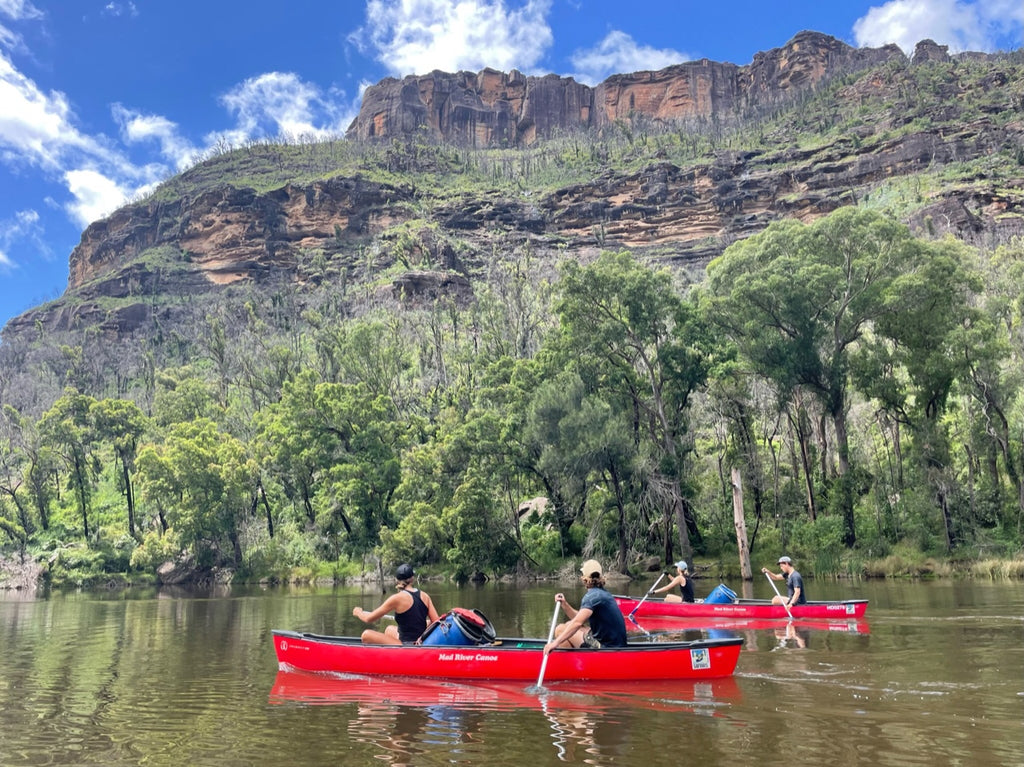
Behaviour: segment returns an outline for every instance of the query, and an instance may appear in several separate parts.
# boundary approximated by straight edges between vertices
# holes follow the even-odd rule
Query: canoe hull
[[[744,631],[753,630],[783,630],[789,622],[789,618],[775,619],[741,618],[676,618],[657,616],[649,616],[641,619],[627,620],[627,628],[632,635],[644,632],[673,633],[702,630]],[[845,633],[863,635],[870,634],[870,626],[866,619],[820,620],[797,618],[791,622],[802,628],[813,631]]]
[[[273,638],[280,670],[295,669],[304,671],[464,680],[536,681],[543,658],[543,639],[503,639],[492,645],[470,646],[422,646],[365,645],[356,637],[334,637],[274,629]],[[630,645],[624,648],[584,649],[559,649],[549,655],[544,681],[575,680],[623,681],[661,679],[709,679],[733,675],[743,639],[737,638],[676,642],[650,642]]]
[[[615,600],[624,615],[631,615],[638,620],[643,617],[680,618],[763,619],[789,619],[789,615],[783,605],[773,604],[768,600],[741,600],[729,603],[704,603],[667,602],[662,599],[644,599],[616,595]],[[834,620],[847,620],[863,618],[868,604],[868,600],[846,600],[842,601],[812,602],[791,607],[792,617],[797,619]]]

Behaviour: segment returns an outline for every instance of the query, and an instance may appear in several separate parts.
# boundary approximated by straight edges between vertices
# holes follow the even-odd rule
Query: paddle
[[[769,573],[766,572],[765,574],[777,596],[781,599],[781,595],[779,591],[775,585],[774,580]],[[781,602],[791,620],[794,618],[788,606],[785,602]]]
[[[636,622],[633,617],[648,597],[652,594],[666,574],[663,572],[656,581],[650,588],[641,600],[627,616],[636,624]]]
[[[556,626],[559,614],[560,604],[556,601],[548,637],[547,644],[553,641]],[[537,682],[534,689],[538,690],[542,689],[542,683],[548,659],[548,654],[543,654],[543,658],[538,677]]]
[[[665,576],[665,573],[662,573],[659,577],[657,581],[653,584],[645,595],[641,600],[626,617],[640,630],[648,637],[651,637],[651,633],[638,623],[638,621],[633,617],[643,603],[654,591],[660,582]]]

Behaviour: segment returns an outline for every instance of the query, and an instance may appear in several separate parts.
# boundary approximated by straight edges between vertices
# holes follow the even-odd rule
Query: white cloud
[[[316,86],[304,82],[293,73],[269,72],[245,81],[221,97],[221,102],[237,118],[237,126],[232,130],[218,135],[232,138],[228,143],[235,144],[250,138],[263,136],[308,137],[330,137],[339,135],[345,127],[340,123],[334,103],[324,99]],[[326,121],[326,126],[317,123],[320,118]]]
[[[38,213],[33,210],[24,210],[16,213],[12,219],[0,221],[0,270],[10,270],[17,267],[16,263],[8,256],[7,252],[13,243],[24,240],[30,240],[41,252],[45,253],[49,250],[43,245]]]
[[[873,7],[853,25],[854,34],[857,45],[875,47],[895,42],[908,55],[912,54],[917,43],[924,39],[930,39],[941,45],[947,45],[952,53],[967,51],[991,51],[1004,47],[1019,47],[1021,31],[1024,27],[1024,2],[1016,0],[892,0],[880,6]]]
[[[14,20],[25,20],[38,19],[43,17],[43,13],[32,4],[31,0],[0,0],[0,15],[3,15]]]
[[[552,0],[528,0],[516,9],[509,9],[503,0],[367,0],[367,23],[349,38],[361,50],[371,52],[395,76],[426,73],[436,69],[451,72],[464,70],[475,71],[488,67],[504,71],[515,69],[530,73],[552,45],[553,37],[547,19]]]
[[[66,205],[67,212],[83,227],[109,214],[126,202],[128,192],[113,179],[93,169],[68,170],[64,175],[66,186],[75,199]]]
[[[139,16],[137,8],[134,2],[121,3],[117,2],[109,2],[103,9],[102,14],[118,17],[125,15],[135,17]]]
[[[575,77],[582,82],[593,85],[605,79],[613,73],[628,73],[640,71],[654,71],[691,59],[689,55],[670,49],[658,49],[647,46],[638,45],[630,35],[618,30],[612,30],[596,47],[575,52],[571,60],[576,72]]]
[[[134,110],[128,109],[119,104],[115,104],[112,110],[115,121],[120,125],[122,139],[128,144],[144,143],[150,140],[158,145],[160,155],[169,161],[178,172],[188,168],[201,158],[202,152],[180,134],[178,125],[165,117],[157,115],[144,115]]]

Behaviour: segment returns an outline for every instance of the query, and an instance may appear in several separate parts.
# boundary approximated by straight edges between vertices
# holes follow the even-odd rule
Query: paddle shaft
[[[553,640],[556,626],[559,614],[560,604],[556,601],[552,620],[550,626],[548,638],[547,642],[550,644]],[[536,685],[537,689],[541,687],[548,659],[548,654],[544,653]]]
[[[650,588],[638,604],[633,609],[629,614],[631,620],[636,613],[647,598],[654,592],[661,580],[665,577],[664,571]]]
[[[779,591],[775,585],[774,580],[769,573],[766,572],[765,574],[777,596],[781,599],[781,595]],[[783,601],[782,604],[788,615],[790,619],[793,619],[793,616],[788,605]]]

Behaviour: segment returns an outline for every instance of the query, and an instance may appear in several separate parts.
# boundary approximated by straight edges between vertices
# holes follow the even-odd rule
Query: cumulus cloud
[[[237,123],[231,134],[244,136],[329,137],[340,133],[338,111],[334,103],[324,97],[316,86],[305,82],[293,73],[270,72],[246,80],[221,97],[221,103],[235,116]]]
[[[649,46],[639,45],[629,34],[613,29],[596,47],[575,52],[570,62],[576,71],[575,78],[592,86],[614,73],[626,73],[640,71],[654,71],[691,59],[688,55],[672,49],[657,49]]]
[[[111,189],[119,189],[121,185],[109,179],[107,184],[99,184],[95,178],[100,174],[99,167],[110,177],[130,173],[130,164],[121,156],[111,150],[103,140],[82,134],[74,125],[74,116],[64,94],[55,91],[44,92],[14,67],[10,59],[0,53],[0,158],[9,165],[41,168],[46,173],[63,180],[74,199],[66,208],[77,222],[87,224],[94,218],[83,219],[83,216],[108,213],[124,201],[123,194],[112,193]],[[80,171],[66,169],[90,165],[88,181],[79,176]],[[100,201],[110,202],[105,208]],[[102,195],[96,192],[102,187]]]
[[[892,0],[882,5],[874,7],[854,24],[854,34],[857,45],[875,47],[895,42],[907,55],[912,54],[917,43],[924,39],[930,39],[940,44],[949,46],[950,52],[975,51],[989,52],[1005,47],[1019,47],[1021,32],[1024,28],[1024,3],[1018,0]]]
[[[68,190],[75,198],[65,206],[71,217],[83,227],[107,215],[124,203],[128,196],[129,191],[105,174],[95,170],[86,168],[66,171],[64,177]]]
[[[552,45],[553,35],[547,20],[552,0],[530,0],[512,9],[502,0],[367,0],[366,24],[348,38],[362,51],[375,56],[393,75],[423,74],[436,69],[451,72],[464,70],[475,71],[488,67],[504,71],[515,69],[530,73]]]
[[[112,110],[115,121],[119,124],[122,140],[128,145],[151,142],[158,146],[158,152],[175,170],[180,171],[188,168],[201,158],[202,152],[183,136],[178,125],[165,117],[158,115],[145,115],[135,110],[129,109],[119,104],[115,104]]]

